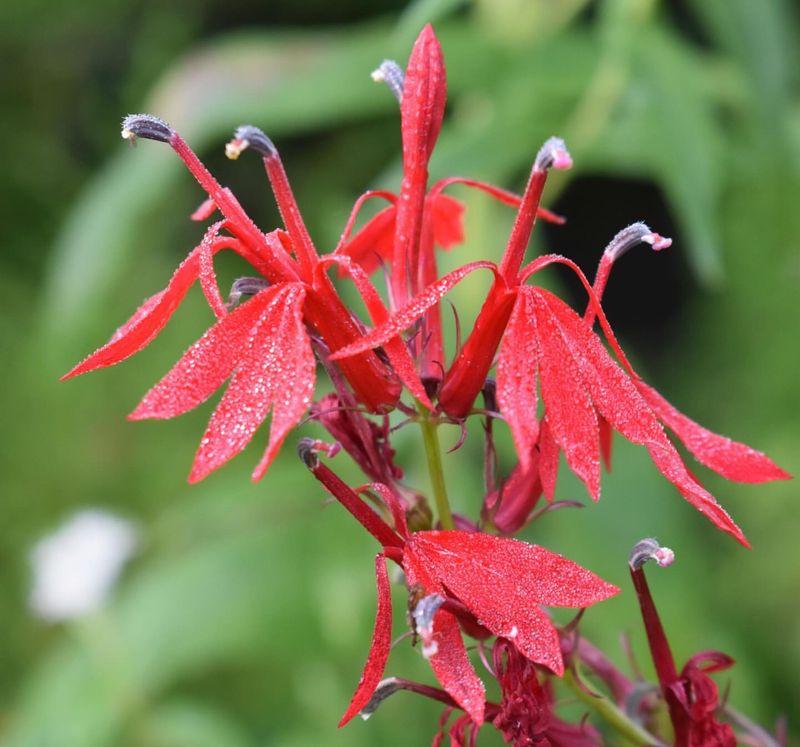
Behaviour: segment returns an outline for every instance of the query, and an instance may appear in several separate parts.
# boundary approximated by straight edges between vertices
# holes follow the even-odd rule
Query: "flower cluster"
[[[142,399],[130,418],[172,418],[198,406],[228,381],[227,389],[214,410],[191,469],[190,481],[200,480],[242,451],[271,412],[270,437],[252,478],[263,477],[290,431],[308,414],[330,434],[334,441],[302,439],[298,454],[313,475],[381,546],[375,560],[378,600],[372,643],[363,675],[341,722],[370,713],[390,694],[405,688],[445,704],[442,729],[453,710],[462,712],[448,729],[452,744],[473,744],[480,726],[488,721],[513,745],[600,745],[600,733],[587,723],[567,724],[558,717],[555,680],[582,664],[606,685],[618,709],[625,709],[632,684],[570,626],[556,627],[546,607],[584,609],[620,591],[565,557],[510,537],[524,527],[554,503],[561,454],[595,501],[600,497],[601,462],[610,465],[613,430],[647,449],[656,467],[688,502],[719,528],[747,545],[743,532],[684,463],[665,428],[702,464],[731,480],[761,482],[789,477],[764,454],[708,431],[682,414],[638,376],[617,341],[600,305],[609,273],[623,253],[643,242],[658,251],[672,243],[640,222],[623,229],[607,244],[593,283],[566,257],[544,254],[525,264],[525,253],[537,218],[559,223],[562,219],[539,205],[551,169],[568,169],[572,162],[564,141],[550,137],[538,151],[522,196],[467,178],[447,178],[428,187],[428,166],[445,114],[446,76],[441,47],[430,26],[417,39],[405,70],[386,60],[372,76],[386,83],[400,104],[404,176],[398,194],[371,190],[358,199],[336,248],[320,255],[306,228],[275,145],[255,126],[239,127],[225,152],[233,159],[250,149],[261,157],[285,226],[263,234],[227,188],[221,187],[175,130],[153,115],[132,115],[123,120],[124,139],[146,138],[170,145],[209,197],[192,217],[206,221],[216,210],[222,214],[174,274],[166,288],[148,299],[106,344],[68,372],[67,377],[115,364],[144,348],[157,336],[197,279],[217,321]],[[717,721],[718,691],[706,674],[733,663],[721,654],[698,654],[677,674],[653,607],[639,566],[631,565],[659,675],[661,695],[645,701],[651,711],[666,702],[678,744],[733,744],[733,730]],[[440,277],[436,251],[450,249],[463,241],[463,205],[444,191],[454,183],[476,188],[518,211],[500,262],[476,260]],[[471,416],[484,418],[486,493],[477,520],[451,514],[435,428],[442,422],[462,424]],[[391,650],[393,617],[387,560],[399,566],[409,598],[409,627],[441,688],[383,676]],[[446,357],[440,301],[457,284],[475,270],[488,270],[494,279],[473,327],[450,361]],[[394,412],[421,426],[437,519],[427,497],[407,485],[391,445]],[[585,288],[588,302],[582,315],[546,289],[528,283],[538,272],[555,263],[570,267]],[[247,260],[256,276],[238,279],[224,301],[214,273],[214,255],[225,248]],[[505,421],[513,438],[519,462],[502,481],[495,472],[493,421]],[[322,460],[344,450],[363,471],[368,483],[350,487]],[[463,637],[473,639],[486,670],[499,684],[500,702],[488,702]],[[331,278],[332,269],[355,286],[370,317],[363,321],[345,304]],[[354,233],[359,211],[368,198],[389,203]],[[317,363],[326,371],[332,388],[315,399]],[[382,296],[372,278],[381,267],[388,282]],[[629,729],[644,729],[646,712],[629,718]]]

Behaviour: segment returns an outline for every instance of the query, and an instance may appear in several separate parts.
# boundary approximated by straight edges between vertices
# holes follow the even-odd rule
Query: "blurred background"
[[[640,248],[622,260],[609,285],[605,303],[618,335],[641,373],[682,410],[708,427],[762,449],[795,475],[800,471],[798,300],[800,277],[800,25],[791,0],[560,0],[376,0],[240,2],[139,0],[29,0],[0,8],[2,60],[0,314],[3,445],[0,455],[0,745],[40,747],[244,747],[250,745],[428,744],[440,709],[404,693],[388,701],[370,722],[335,728],[361,673],[374,615],[373,543],[297,464],[291,438],[269,476],[256,486],[248,480],[266,436],[198,487],[184,480],[211,406],[169,422],[126,423],[125,414],[211,321],[196,288],[160,338],[134,361],[60,385],[57,378],[106,339],[143,299],[161,287],[204,230],[187,218],[204,196],[168,149],[145,141],[133,150],[119,140],[119,119],[128,112],[151,111],[173,123],[266,230],[279,224],[258,159],[225,160],[222,147],[236,125],[252,121],[275,139],[318,247],[334,246],[355,196],[368,187],[398,186],[399,133],[396,101],[368,75],[386,56],[404,62],[420,26],[432,20],[444,46],[449,78],[449,112],[431,168],[434,177],[459,173],[520,190],[537,148],[551,133],[565,136],[577,165],[549,181],[545,203],[569,218],[566,227],[538,227],[533,250],[562,252],[592,272],[605,244],[623,225],[642,219],[675,242],[659,256]],[[650,672],[626,567],[627,552],[639,538],[654,535],[677,552],[670,570],[650,573],[651,585],[680,663],[699,650],[719,648],[738,662],[718,679],[734,706],[770,728],[782,716],[797,730],[800,658],[800,509],[795,483],[740,487],[697,471],[746,532],[754,547],[747,552],[702,520],[658,474],[643,449],[616,440],[614,471],[605,477],[601,503],[548,515],[523,535],[581,563],[622,587],[625,593],[585,615],[583,632],[627,667],[619,637],[629,634],[640,667]],[[101,610],[84,614],[33,600],[32,547],[76,512],[90,507],[125,518],[123,549],[134,554]],[[483,195],[453,190],[467,205],[467,243],[442,259],[446,268],[476,257],[498,259],[514,215]],[[447,457],[445,467],[458,509],[474,517],[480,505],[480,440],[475,432],[461,451]],[[396,440],[409,482],[427,490],[417,434],[408,429]],[[386,673],[433,681],[418,653],[399,646]],[[486,280],[480,277],[451,294],[463,320],[474,317]],[[580,308],[584,301],[571,280],[554,272],[546,281]],[[581,487],[562,469],[558,497],[588,501]],[[231,257],[220,258],[221,288],[244,270]],[[101,550],[87,564],[112,562]],[[338,468],[358,479],[342,456]]]

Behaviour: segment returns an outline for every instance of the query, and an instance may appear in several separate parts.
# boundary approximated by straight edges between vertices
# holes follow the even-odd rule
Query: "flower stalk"
[[[420,426],[432,490],[441,528],[447,530],[454,529],[455,525],[447,494],[446,484],[442,461],[441,449],[438,437],[438,430],[436,421],[423,406],[418,405],[417,409],[418,413],[417,420]]]

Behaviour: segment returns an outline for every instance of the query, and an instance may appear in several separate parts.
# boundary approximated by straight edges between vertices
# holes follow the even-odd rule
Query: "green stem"
[[[593,710],[610,726],[632,744],[644,747],[650,747],[663,744],[658,739],[630,719],[618,706],[608,699],[600,695],[593,695],[582,689],[571,670],[567,669],[564,674],[563,679],[564,683],[574,692],[576,696]]]
[[[422,432],[428,467],[432,488],[442,529],[449,530],[456,528],[454,522],[447,495],[442,465],[440,445],[438,439],[436,422],[431,419],[426,408],[418,403],[419,421]]]

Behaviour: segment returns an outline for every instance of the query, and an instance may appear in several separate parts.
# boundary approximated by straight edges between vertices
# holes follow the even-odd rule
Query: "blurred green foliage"
[[[368,724],[334,729],[361,671],[374,611],[371,543],[335,505],[320,510],[325,497],[295,461],[290,446],[262,485],[248,484],[257,446],[197,488],[182,482],[209,410],[167,423],[127,424],[123,415],[209,322],[210,314],[194,295],[155,344],[132,363],[60,386],[55,380],[158,287],[202,233],[185,218],[204,197],[167,149],[146,143],[133,152],[116,141],[119,117],[130,111],[150,110],[177,126],[266,229],[279,221],[256,162],[229,164],[220,151],[234,126],[252,120],[278,143],[312,232],[322,247],[333,246],[355,195],[369,186],[397,184],[399,145],[396,105],[367,75],[385,56],[404,60],[420,25],[433,19],[445,50],[450,86],[449,113],[432,167],[435,176],[457,173],[519,188],[539,143],[552,132],[565,136],[577,163],[573,173],[552,179],[548,195],[591,240],[568,245],[550,230],[546,239],[590,269],[613,231],[630,221],[665,215],[677,239],[668,255],[627,257],[636,274],[611,281],[615,324],[646,377],[699,422],[764,449],[793,473],[800,467],[797,298],[800,281],[800,121],[798,18],[789,0],[686,0],[658,4],[650,0],[505,0],[386,2],[241,4],[86,1],[78,5],[35,0],[1,10],[0,36],[6,64],[0,188],[4,205],[0,329],[4,447],[0,453],[4,522],[0,537],[2,645],[0,744],[18,747],[235,747],[260,744],[426,744],[435,729],[437,708],[399,694]],[[600,504],[547,517],[526,535],[621,585],[626,593],[586,615],[584,632],[624,661],[617,639],[625,632],[648,670],[624,560],[634,541],[651,534],[677,550],[677,564],[651,581],[679,660],[700,649],[721,648],[739,661],[728,676],[731,703],[768,726],[784,713],[796,724],[800,662],[800,566],[795,543],[800,527],[794,484],[740,488],[709,477],[707,482],[747,532],[755,551],[745,552],[703,522],[657,474],[642,450],[619,442]],[[33,619],[26,609],[28,547],[76,506],[104,506],[138,521],[147,542],[102,615],[55,629]],[[479,196],[462,194],[467,204],[468,244],[442,260],[445,266],[500,254],[512,215]],[[460,510],[474,515],[481,499],[466,463],[480,461],[475,434],[446,464]],[[426,487],[415,433],[401,432],[398,442],[410,482]],[[388,672],[430,679],[423,662],[399,646]],[[465,320],[475,314],[481,279],[451,297]],[[591,177],[605,186],[596,201],[571,199]],[[563,476],[559,492],[563,498],[583,497],[577,482]],[[641,199],[620,200],[625,183],[641,186]],[[221,262],[222,286],[241,267]],[[647,309],[648,300],[666,295],[668,308]]]

